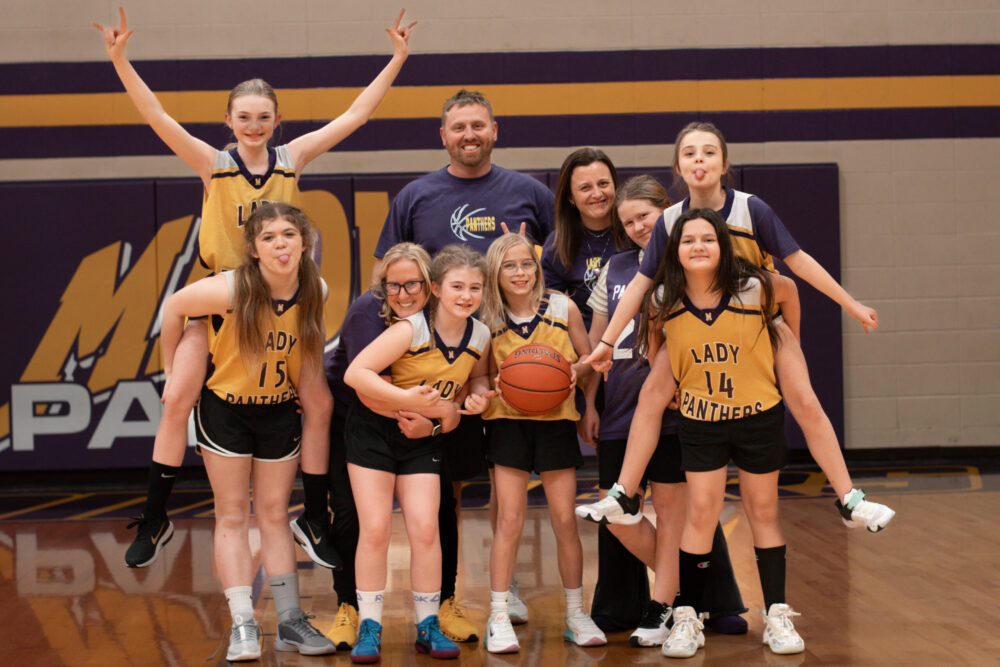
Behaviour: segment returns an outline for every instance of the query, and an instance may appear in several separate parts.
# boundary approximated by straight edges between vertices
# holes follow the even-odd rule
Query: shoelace
[[[678,634],[678,639],[685,641],[695,641],[696,637],[696,629],[703,629],[703,624],[700,615],[696,616],[686,616],[679,619],[675,616],[674,623],[674,628],[669,638],[674,639],[674,631]]]
[[[379,633],[374,624],[368,623],[363,623],[360,629],[357,645],[362,643],[367,640],[377,642],[379,641]]]
[[[453,598],[449,604],[451,613],[458,618],[465,618],[464,614],[459,605],[458,601]]]
[[[789,607],[780,611],[774,616],[763,614],[764,620],[771,634],[780,640],[784,641],[790,639],[795,632],[793,624],[789,617],[802,615]]]
[[[338,614],[335,620],[338,627],[342,627],[354,624],[352,624],[349,612],[342,614]]]
[[[307,621],[311,619],[316,617],[310,614],[304,614],[301,616],[295,617],[289,620],[288,622],[291,627],[303,637],[309,637],[322,636],[322,634]]]

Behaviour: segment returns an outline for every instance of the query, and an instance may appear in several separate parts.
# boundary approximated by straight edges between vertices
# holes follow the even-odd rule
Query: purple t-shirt
[[[725,204],[718,212],[727,222],[730,228],[750,229],[750,235],[759,248],[770,255],[780,258],[784,258],[799,250],[799,246],[780,219],[766,202],[751,194],[745,204],[750,219],[737,221],[730,218],[735,215],[733,203],[737,191],[727,187]],[[662,214],[655,224],[639,271],[648,278],[654,278],[659,264],[665,252],[670,231]],[[686,198],[679,205],[683,213],[690,208],[690,199]]]
[[[635,350],[639,318],[638,314],[617,339],[613,348],[612,361],[605,387],[605,405],[600,419],[599,440],[627,439],[641,387],[650,371],[649,362]],[[613,316],[622,295],[639,268],[639,249],[631,249],[615,255],[608,260],[607,285],[607,305],[609,319]],[[661,433],[667,434],[676,432],[676,426],[671,411],[664,411]]]
[[[326,364],[327,379],[335,399],[335,414],[345,416],[348,408],[358,401],[355,391],[344,382],[344,375],[348,366],[357,354],[387,329],[385,321],[378,315],[383,303],[369,290],[357,298],[349,307],[340,330],[339,339]]]
[[[395,244],[405,241],[417,243],[432,255],[450,243],[465,243],[484,255],[492,241],[503,234],[501,222],[505,223],[510,231],[517,232],[522,222],[526,223],[526,232],[537,244],[545,240],[553,229],[554,211],[554,197],[550,190],[533,177],[493,165],[489,173],[479,178],[459,178],[449,173],[446,168],[426,175],[406,185],[393,200],[374,254],[380,258]]]
[[[601,233],[595,233],[583,228],[580,247],[574,259],[571,270],[567,270],[564,264],[557,258],[554,243],[554,234],[547,239],[543,248],[541,262],[546,288],[564,292],[577,304],[583,318],[585,326],[589,329],[593,314],[591,308],[587,304],[594,286],[605,263],[618,252],[610,228]]]

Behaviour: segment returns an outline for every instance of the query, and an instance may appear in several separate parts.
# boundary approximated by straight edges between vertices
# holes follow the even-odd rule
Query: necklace
[[[611,237],[611,228],[609,227],[600,232],[595,232],[583,226],[583,236],[586,246],[588,257],[593,257],[600,256],[603,262]],[[603,242],[599,253],[595,254],[594,250],[591,244],[591,240],[597,240],[602,238]]]

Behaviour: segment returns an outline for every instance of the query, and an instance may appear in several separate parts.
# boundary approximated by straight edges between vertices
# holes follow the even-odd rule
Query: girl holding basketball
[[[277,612],[276,650],[312,655],[331,653],[337,648],[309,623],[299,604],[297,568],[294,544],[287,522],[288,505],[301,447],[326,444],[330,412],[315,412],[313,406],[323,403],[309,396],[328,392],[322,375],[323,309],[326,288],[311,257],[314,235],[306,217],[297,208],[279,202],[259,207],[244,227],[246,260],[237,269],[199,281],[170,296],[164,307],[162,340],[165,368],[169,372],[178,361],[177,349],[187,317],[209,317],[212,372],[202,389],[196,415],[198,445],[214,495],[214,558],[233,620],[227,656],[228,661],[260,658],[261,625],[255,620],[251,592],[255,570],[249,542],[252,479],[254,512],[260,535],[262,561]],[[299,416],[295,397],[302,397],[303,419]]]
[[[612,358],[612,343],[639,309],[643,294],[653,286],[653,277],[661,264],[669,232],[679,216],[690,208],[709,208],[721,213],[730,227],[742,232],[734,241],[735,250],[740,257],[760,267],[773,271],[772,255],[782,257],[791,270],[845,308],[867,331],[878,327],[877,313],[854,299],[813,259],[800,249],[771,208],[757,197],[725,187],[722,181],[729,167],[727,147],[721,132],[710,123],[694,122],[682,129],[675,143],[674,168],[688,187],[689,197],[664,211],[662,222],[655,225],[641,269],[630,283],[605,333],[589,360],[599,370],[605,370]],[[775,354],[775,368],[785,402],[803,431],[811,454],[826,475],[838,497],[836,504],[845,524],[851,527],[863,525],[873,532],[881,530],[893,519],[894,511],[884,505],[866,500],[863,492],[853,486],[834,430],[811,386],[807,366],[798,341],[799,309],[797,298],[785,305],[775,327],[780,343]],[[630,447],[618,481],[599,513],[610,521],[634,508],[631,498],[655,445],[655,437],[630,437]],[[654,369],[646,384],[669,380]]]
[[[408,39],[414,24],[401,25],[403,12],[388,31],[395,49],[391,61],[344,113],[323,127],[275,148],[269,145],[281,119],[274,90],[261,79],[246,80],[231,91],[224,120],[235,136],[235,146],[219,151],[188,132],[165,112],[158,99],[136,72],[126,55],[126,45],[133,32],[127,28],[124,10],[120,9],[120,27],[93,25],[103,33],[107,54],[138,112],[169,148],[196,171],[206,188],[199,233],[200,261],[214,273],[234,268],[242,262],[242,226],[252,211],[264,202],[277,201],[298,204],[298,177],[310,162],[332,148],[367,121],[392,84],[409,53]],[[166,376],[162,399],[164,406],[154,446],[146,508],[137,522],[138,532],[124,559],[130,568],[150,565],[174,531],[166,515],[166,504],[186,448],[186,424],[205,377],[208,348],[206,322],[190,319],[176,351],[178,362]],[[325,567],[338,568],[340,559],[327,541],[329,522],[326,500],[326,477],[329,452],[325,442],[302,449],[303,482],[306,494],[306,513],[293,524],[293,531],[314,561]],[[321,392],[314,398],[321,403],[314,410],[330,409],[331,397]]]
[[[556,538],[558,564],[566,598],[566,639],[584,647],[606,644],[605,636],[584,611],[582,593],[582,549],[572,510],[577,491],[575,469],[583,463],[577,442],[575,424],[579,417],[572,393],[558,405],[542,415],[525,415],[497,398],[492,401],[483,418],[490,421],[488,459],[493,463],[498,515],[490,559],[490,611],[486,632],[486,650],[496,653],[516,652],[520,649],[508,612],[508,591],[526,512],[527,484],[532,471],[539,473],[546,495],[552,528]],[[546,292],[538,259],[531,241],[521,234],[507,234],[494,241],[487,252],[488,280],[481,314],[492,330],[491,375],[514,350],[528,344],[548,345],[573,364],[581,352],[590,351],[586,331],[576,304],[561,292]],[[573,368],[573,378],[590,370],[577,362]]]
[[[357,403],[350,409],[346,424],[347,463],[359,518],[360,530],[355,570],[360,624],[358,637],[351,654],[353,662],[374,662],[380,658],[382,621],[394,492],[400,503],[411,550],[411,583],[417,627],[416,650],[440,659],[458,656],[459,647],[441,632],[438,616],[441,582],[441,553],[438,531],[441,453],[438,433],[451,430],[458,424],[458,413],[451,404],[465,395],[463,414],[479,414],[488,407],[489,329],[471,315],[480,307],[485,279],[485,260],[469,247],[450,245],[441,250],[432,262],[430,278],[431,296],[429,311],[420,311],[397,321],[358,354],[347,368],[344,379],[370,407]],[[397,411],[407,410],[438,421],[427,437],[408,438]],[[392,382],[379,375],[388,368]],[[464,389],[475,382],[471,394]]]
[[[636,420],[649,424],[657,439],[656,449],[643,475],[643,481],[650,481],[656,516],[656,528],[640,514],[633,525],[607,524],[610,532],[657,574],[651,598],[644,607],[642,617],[630,639],[633,646],[660,646],[668,634],[667,624],[678,585],[677,572],[678,546],[684,519],[686,496],[675,418],[664,410],[673,397],[657,384],[655,397],[648,390],[638,407],[640,390],[652,366],[666,362],[666,353],[662,347],[648,359],[635,348],[639,320],[636,316],[614,343],[614,362],[607,374],[605,392],[616,399],[606,406],[600,422],[598,458],[600,487],[606,490],[617,480],[625,454],[630,425]],[[627,180],[617,191],[615,203],[618,214],[614,222],[639,248],[616,254],[607,263],[596,283],[589,301],[594,314],[589,336],[594,346],[604,334],[610,315],[615,312],[622,292],[637,271],[656,220],[670,202],[664,188],[650,175],[640,175]],[[739,614],[746,611],[732,570],[726,540],[721,526],[717,524],[712,545],[713,566],[704,606],[711,616],[706,625],[718,632],[737,634],[746,632],[747,623]]]

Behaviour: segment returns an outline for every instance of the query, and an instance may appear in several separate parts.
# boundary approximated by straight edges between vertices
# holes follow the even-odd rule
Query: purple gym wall
[[[164,298],[178,288],[207,274],[196,260],[196,222],[201,203],[201,184],[193,179],[0,184],[0,204],[8,213],[7,240],[0,252],[8,277],[0,305],[17,321],[0,364],[0,470],[57,470],[147,466],[160,407],[158,400],[162,379],[158,341],[158,315]],[[308,176],[302,178],[303,206],[316,222],[322,237],[321,270],[331,289],[326,315],[329,338],[335,337],[349,300],[368,287],[372,252],[391,200],[416,174],[378,176]],[[838,190],[836,165],[790,165],[735,168],[733,186],[759,194],[774,207],[798,241],[837,277],[839,270]],[[803,337],[816,389],[839,433],[843,427],[840,309],[808,287],[802,287]],[[556,173],[539,171],[533,175],[552,187]],[[648,170],[669,183],[669,170]],[[199,464],[191,449],[184,463]],[[624,178],[641,170],[621,170]]]

